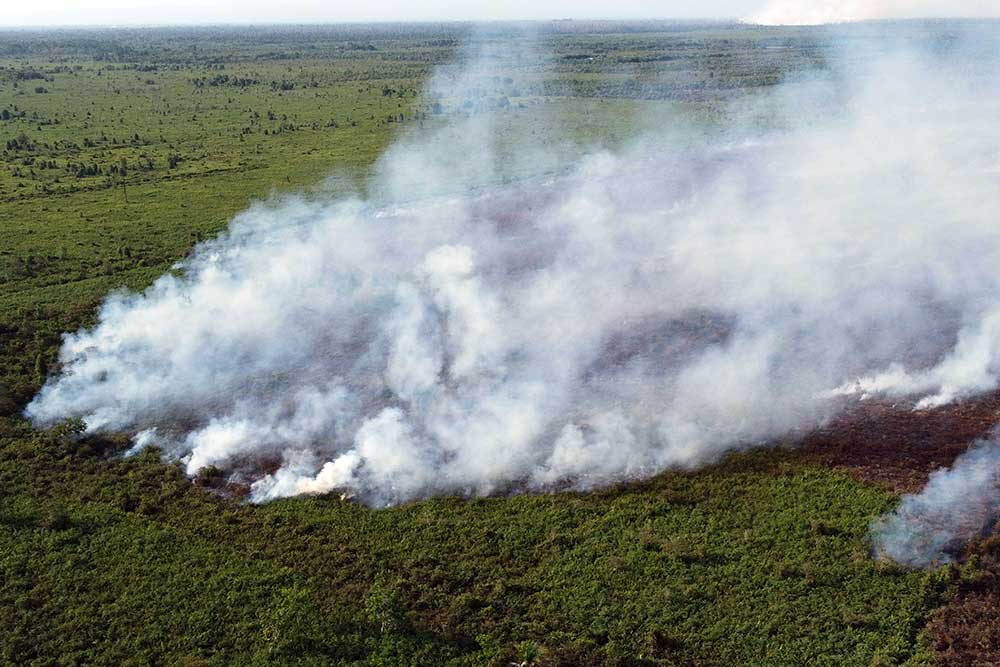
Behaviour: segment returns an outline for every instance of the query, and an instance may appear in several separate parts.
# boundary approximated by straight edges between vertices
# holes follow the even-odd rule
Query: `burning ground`
[[[89,433],[124,431],[133,435],[136,450],[155,443],[194,474],[210,466],[251,487],[254,501],[337,491],[382,506],[440,494],[485,495],[517,490],[589,489],[714,462],[727,452],[792,440],[842,422],[844,410],[860,401],[893,400],[922,411],[961,402],[997,388],[1000,365],[1000,237],[998,233],[1000,142],[995,60],[957,46],[944,56],[893,48],[862,68],[848,64],[796,79],[766,95],[732,102],[725,128],[679,147],[685,118],[666,119],[671,133],[652,133],[617,151],[595,149],[548,181],[498,186],[509,161],[532,166],[554,163],[526,138],[500,153],[491,116],[475,114],[429,134],[404,135],[382,156],[366,194],[333,200],[283,199],[254,206],[143,293],[115,293],[104,303],[97,326],[65,337],[61,368],[26,410],[38,425],[81,416]],[[880,552],[920,566],[945,560],[952,540],[970,537],[968,525],[925,541],[920,530],[968,498],[953,493],[973,476],[985,513],[971,524],[985,524],[993,511],[995,448],[983,443],[875,528]],[[489,79],[488,57],[480,57],[461,73],[432,81],[428,94],[446,96]]]
[[[408,76],[454,28],[374,27],[182,33],[200,47],[186,56],[208,64],[225,54],[225,73],[295,78],[296,89],[193,87],[198,65],[154,69],[176,53],[179,33],[102,33],[101,40],[143,41],[142,73],[67,54],[72,70],[48,72],[49,62],[26,54],[30,66],[56,79],[46,95],[6,97],[28,113],[47,104],[120,110],[99,118],[152,137],[165,125],[155,171],[130,169],[129,200],[82,179],[77,195],[20,192],[0,203],[0,221],[30,272],[6,274],[0,332],[0,609],[0,662],[7,664],[378,664],[697,665],[926,664],[996,664],[996,548],[989,529],[989,469],[978,457],[958,458],[975,442],[990,456],[996,397],[973,363],[961,389],[952,359],[978,360],[990,327],[962,294],[987,304],[990,288],[944,290],[948,276],[987,277],[990,235],[958,224],[987,218],[990,133],[990,51],[969,58],[964,24],[872,25],[853,30],[747,28],[735,26],[598,26],[560,25],[554,76],[536,51],[522,62],[541,78],[522,86],[521,72],[492,74],[493,57],[439,74],[442,114],[432,118],[434,97],[410,97],[416,78],[388,93],[336,73]],[[275,262],[239,263],[233,255],[309,257],[289,250],[299,228],[304,248],[322,256],[357,237],[346,233],[327,244],[315,230],[353,204],[361,225],[405,231],[419,211],[439,212],[461,232],[399,241],[417,256],[370,272],[412,285],[431,325],[409,340],[452,340],[457,310],[443,307],[429,277],[463,253],[430,253],[444,245],[474,250],[471,274],[507,308],[517,285],[539,285],[570,247],[587,270],[604,262],[586,246],[586,208],[566,209],[564,201],[602,201],[625,239],[691,238],[690,212],[704,206],[706,220],[741,214],[762,244],[742,244],[753,261],[735,262],[738,226],[708,225],[703,244],[687,243],[709,287],[676,308],[655,303],[615,320],[603,316],[614,303],[595,279],[577,297],[600,330],[568,383],[583,398],[564,419],[590,438],[601,407],[620,406],[632,426],[657,423],[662,408],[682,413],[676,378],[710,352],[723,359],[767,320],[723,301],[754,282],[798,309],[764,311],[778,330],[806,311],[822,315],[779,342],[777,360],[816,363],[789,343],[827,336],[835,343],[851,320],[866,361],[831,374],[810,399],[824,408],[759,440],[735,438],[687,464],[629,475],[613,457],[552,459],[549,440],[535,442],[542,463],[483,498],[475,487],[429,487],[403,503],[399,485],[379,487],[368,461],[351,470],[357,486],[258,503],[244,502],[254,482],[289,473],[286,452],[309,450],[318,458],[293,482],[315,483],[325,464],[362,448],[356,433],[284,444],[278,429],[327,370],[374,350],[373,372],[348,378],[384,388],[359,415],[365,421],[393,408],[423,436],[419,406],[399,399],[386,363],[403,330],[341,317],[290,290],[273,308],[261,295],[284,286],[266,271]],[[113,283],[145,288],[194,244],[193,229],[214,235],[249,196],[316,180],[348,152],[367,167],[392,129],[400,140],[379,166],[372,186],[346,199],[319,193],[257,207],[213,246],[206,244],[174,276],[183,298],[162,301],[179,308],[142,330],[137,312],[157,298],[127,296],[119,320],[98,320],[95,303]],[[58,335],[85,325],[88,364],[104,355],[111,392],[97,372],[76,388],[132,425],[78,431],[77,419],[39,430],[17,415],[40,385]],[[232,395],[241,394],[261,438],[190,475],[186,436],[237,410]],[[861,219],[850,231],[863,257],[894,257],[877,272],[866,263],[830,271],[816,234],[766,234],[766,217],[795,217],[791,232],[847,219],[852,201]],[[677,258],[634,244],[592,244],[623,265],[643,257],[629,290],[677,298],[691,283]],[[564,164],[555,119],[587,117],[590,137],[620,132],[637,108],[678,112],[635,119],[653,131],[632,145],[591,146],[586,162]],[[179,391],[158,393],[163,408],[127,400],[129,383],[181,361],[184,347],[199,351],[167,378],[180,382],[199,365],[221,372],[214,392],[195,382],[189,407]],[[858,326],[851,300],[802,299],[810,279],[834,296],[856,288],[889,313],[912,303],[912,345],[893,345],[903,325]],[[875,557],[872,521],[901,507],[905,551],[945,565],[921,570]],[[243,147],[268,168],[197,174],[198,113],[239,162]],[[229,270],[242,308],[215,307],[216,327],[195,317],[202,264]],[[44,143],[50,129],[81,142],[91,131],[62,114],[64,125],[42,129],[19,118],[0,125],[9,138],[23,130],[39,143],[31,155],[54,158]],[[283,263],[303,284],[364,274],[337,259],[317,273],[304,261]],[[736,406],[741,382],[720,364],[710,387]],[[629,211],[669,202],[668,212],[650,207],[662,229],[639,234]],[[397,291],[382,301],[358,300],[356,312],[403,313]],[[794,264],[784,254],[808,256],[813,267],[778,281],[767,270]],[[534,471],[599,470],[605,459],[613,475],[540,479]],[[462,389],[452,376],[458,355],[442,344],[443,390]],[[899,505],[899,494],[918,494],[934,471],[953,466],[922,500]],[[586,97],[622,93],[643,98],[658,90],[683,104]],[[278,342],[328,351],[292,364]],[[250,136],[228,101],[262,111]],[[160,89],[195,90],[188,107],[175,95],[165,116]],[[899,111],[866,133],[846,131],[886,109]],[[925,48],[898,50],[888,35],[919,35]],[[968,176],[979,202],[945,196]],[[343,50],[345,30],[360,46],[378,34],[377,52]],[[847,34],[850,48],[820,56],[817,45]],[[910,176],[893,153],[915,162],[918,188],[896,186]],[[972,155],[936,171],[921,162],[938,156]],[[167,141],[186,158],[179,168],[166,168]],[[759,383],[742,391],[780,397],[780,385]],[[364,334],[337,348],[345,321]],[[635,452],[663,444],[640,430]],[[147,97],[152,111],[136,118],[130,105]],[[252,326],[257,307],[282,317]],[[585,97],[531,99],[552,89]],[[66,179],[37,169],[38,186]],[[950,234],[928,234],[938,218],[948,221]],[[807,61],[832,68],[797,76]],[[692,127],[691,115],[709,107],[709,120]],[[8,154],[7,165],[22,167],[23,151]],[[342,127],[309,130],[334,116]],[[872,187],[850,188],[841,171]],[[716,421],[740,426],[735,409]],[[560,236],[542,223],[565,219]],[[81,46],[46,37],[71,54]],[[787,84],[771,90],[777,66]],[[252,144],[269,128],[263,154]],[[508,106],[491,89],[500,78]],[[370,102],[371,119],[352,111]],[[13,181],[0,169],[0,190]]]

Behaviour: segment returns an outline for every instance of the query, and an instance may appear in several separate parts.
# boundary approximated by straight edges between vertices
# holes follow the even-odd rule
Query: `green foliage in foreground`
[[[108,453],[115,443],[33,432],[19,420],[5,420],[0,441],[0,609],[0,659],[6,664],[180,664],[504,665],[516,659],[543,664],[688,665],[922,665],[918,637],[926,613],[946,592],[951,572],[915,573],[882,566],[867,557],[866,526],[892,499],[839,473],[816,469],[775,452],[737,456],[706,472],[665,474],[650,482],[588,495],[564,494],[474,500],[440,499],[374,511],[333,497],[288,500],[252,507],[190,484],[177,466],[162,463],[154,450],[126,460]]]

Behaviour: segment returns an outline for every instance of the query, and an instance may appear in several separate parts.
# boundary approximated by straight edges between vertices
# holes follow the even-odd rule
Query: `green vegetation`
[[[505,665],[509,663],[585,665],[915,665],[927,662],[918,638],[928,613],[948,590],[952,569],[924,575],[881,566],[867,558],[866,527],[893,502],[888,495],[782,453],[744,454],[704,473],[663,475],[652,481],[595,494],[465,500],[439,499],[377,512],[334,497],[294,499],[253,507],[218,489],[210,472],[192,482],[154,450],[123,459],[124,440],[83,438],[73,422],[46,434],[36,431],[18,415],[55,365],[60,334],[92,322],[96,305],[113,288],[142,289],[253,200],[275,193],[364,190],[369,167],[397,131],[427,131],[454,116],[488,111],[540,141],[557,125],[576,144],[625,142],[636,125],[667,113],[684,115],[692,125],[717,122],[727,99],[778,82],[783,73],[821,63],[816,35],[693,25],[594,25],[556,26],[543,35],[555,54],[551,73],[506,61],[510,74],[464,99],[428,99],[420,91],[431,70],[454,59],[469,26],[0,32],[0,397],[0,663],[14,665],[179,665],[232,664]],[[511,39],[499,29],[484,40]]]
[[[438,499],[386,510],[371,510],[335,497],[288,500],[252,507],[192,485],[175,465],[163,464],[155,450],[121,461],[103,457],[116,442],[74,439],[70,433],[38,434],[9,419],[0,438],[0,607],[12,611],[0,618],[1,655],[12,664],[145,664],[243,664],[504,665],[524,654],[536,654],[536,664],[707,665],[817,665],[924,664],[913,655],[924,615],[945,593],[951,572],[913,573],[882,566],[868,559],[865,538],[868,521],[890,505],[887,495],[828,471],[812,469],[774,453],[739,456],[706,473],[664,475],[651,482],[589,495],[564,494],[476,500]]]

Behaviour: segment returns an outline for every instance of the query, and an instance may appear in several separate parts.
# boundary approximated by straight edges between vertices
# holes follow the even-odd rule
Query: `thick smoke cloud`
[[[382,157],[367,196],[319,201],[293,198],[258,204],[236,218],[227,233],[196,248],[189,259],[142,294],[115,293],[103,305],[97,327],[66,336],[61,353],[63,372],[50,380],[26,412],[39,425],[79,415],[91,431],[124,430],[184,461],[189,473],[214,465],[251,484],[254,500],[337,490],[378,505],[440,493],[479,494],[536,489],[587,488],[712,461],[725,452],[791,438],[824,422],[862,387],[935,402],[997,387],[1000,349],[994,329],[1000,307],[1000,133],[995,65],[958,56],[934,62],[899,55],[883,57],[863,71],[844,69],[807,78],[732,104],[728,127],[687,142],[666,139],[684,134],[684,115],[621,151],[593,150],[559,175],[498,185],[510,172],[547,171],[559,160],[497,131],[501,114],[478,113],[431,132],[406,134]],[[437,78],[429,94],[445,98],[490,80],[484,59],[456,76]]]

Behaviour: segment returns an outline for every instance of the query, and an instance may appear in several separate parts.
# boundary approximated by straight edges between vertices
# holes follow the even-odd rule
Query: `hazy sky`
[[[808,21],[817,16],[822,20],[849,20],[853,18],[897,18],[915,16],[1000,16],[1000,0],[615,0],[490,0],[93,0],[3,0],[0,12],[0,25],[88,25],[374,21],[538,19],[565,18],[736,18],[763,15],[795,18],[800,14]],[[863,7],[863,14],[844,13],[850,6]]]

